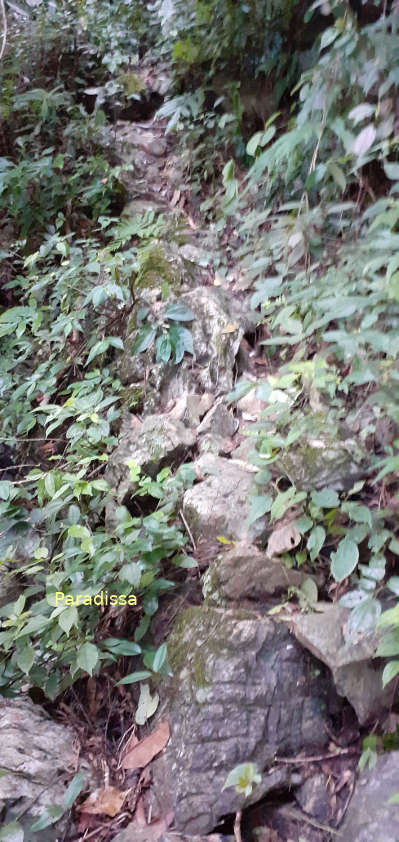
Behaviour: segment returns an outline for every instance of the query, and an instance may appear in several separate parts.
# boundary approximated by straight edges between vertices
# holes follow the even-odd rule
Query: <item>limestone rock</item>
[[[209,602],[217,601],[246,599],[253,600],[261,600],[285,591],[291,586],[300,587],[306,576],[302,571],[287,568],[281,561],[272,560],[263,552],[253,545],[243,542],[238,543],[226,552],[222,552],[204,577],[204,594]]]
[[[293,447],[279,456],[272,465],[279,475],[284,474],[298,489],[308,491],[314,489],[318,490],[327,487],[340,491],[349,490],[358,479],[363,476],[366,469],[367,458],[365,453],[355,440],[348,439],[344,441],[339,440],[333,441],[327,438],[309,438],[304,444]]]
[[[172,400],[177,400],[187,393],[201,393],[206,392],[216,394],[228,392],[233,386],[233,371],[235,358],[243,331],[238,322],[234,320],[228,298],[221,289],[199,286],[179,296],[179,301],[194,313],[194,320],[186,324],[193,337],[194,356],[186,354],[181,363],[177,366],[172,362],[165,364],[155,362],[154,347],[143,353],[132,355],[130,351],[132,339],[135,334],[135,324],[128,329],[128,335],[125,339],[126,350],[121,359],[120,376],[125,386],[138,387],[145,381],[142,399],[145,412],[151,411],[160,404],[165,407]],[[152,296],[160,296],[162,278],[158,275],[158,283],[153,275]],[[198,266],[196,274],[193,268],[193,277],[198,279]]]
[[[195,434],[181,422],[175,420],[168,415],[148,415],[141,424],[134,425],[134,416],[127,417],[122,426],[119,444],[112,454],[106,470],[105,477],[111,488],[117,490],[118,503],[123,503],[135,491],[135,485],[130,476],[130,471],[127,463],[131,460],[135,461],[141,468],[143,473],[153,477],[165,466],[178,466],[187,456],[195,441]]]
[[[220,288],[200,287],[182,296],[182,301],[195,315],[195,320],[191,323],[196,365],[198,369],[198,378],[202,391],[209,391],[228,392],[233,386],[233,367],[243,333],[241,326],[234,319],[228,296]]]
[[[259,800],[266,793],[288,782],[286,767],[272,768],[274,756],[322,749],[328,742],[328,705],[334,706],[337,700],[329,682],[324,676],[322,666],[314,661],[292,638],[286,628],[249,612],[234,610],[223,611],[201,607],[182,612],[167,643],[173,676],[163,689],[164,702],[159,716],[169,722],[172,738],[154,765],[154,792],[157,809],[162,816],[173,809],[176,830],[185,834],[202,834],[213,831],[221,817],[235,812],[243,803],[233,788],[223,789],[227,774],[240,762],[254,762],[262,772],[262,782],[253,789],[252,802]]]
[[[243,462],[227,459],[210,454],[200,456],[196,463],[197,468],[206,478],[186,492],[183,502],[183,511],[195,539],[205,538],[210,539],[220,536],[236,541],[247,540],[251,541],[265,532],[266,526],[264,517],[248,526],[251,496],[254,485],[254,475],[250,466]]]
[[[387,803],[390,797],[399,791],[399,751],[393,751],[379,757],[373,770],[362,773],[358,781],[344,821],[339,830],[342,839],[347,842],[396,842],[399,838],[399,806]]]
[[[291,619],[291,627],[299,642],[328,666],[332,673],[337,691],[341,695],[347,698],[354,709],[361,724],[366,723],[380,713],[390,708],[392,701],[392,687],[382,688],[382,675],[383,667],[373,664],[372,660],[375,656],[380,637],[375,633],[363,636],[357,642],[349,643],[345,641],[344,630],[349,614],[348,610],[336,604],[326,604],[320,613],[294,615]]]
[[[75,748],[75,736],[73,730],[52,721],[41,707],[36,705],[28,698],[21,698],[13,700],[0,698],[0,738],[1,756],[0,765],[9,772],[0,778],[0,811],[5,810],[3,818],[4,825],[16,820],[16,815],[25,810],[22,823],[28,828],[37,816],[43,813],[48,805],[61,805],[68,783],[77,771],[85,772],[87,782],[90,786],[91,770],[83,763],[78,764],[78,754]],[[55,840],[59,833],[59,824],[44,831],[29,835],[29,840],[40,842]]]

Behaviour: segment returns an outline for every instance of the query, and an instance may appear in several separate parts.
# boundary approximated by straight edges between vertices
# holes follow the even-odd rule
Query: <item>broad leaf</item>
[[[339,544],[336,552],[331,554],[331,573],[335,580],[335,581],[340,582],[349,576],[355,569],[357,565],[359,557],[359,551],[357,546],[354,542],[347,538],[344,538]]]

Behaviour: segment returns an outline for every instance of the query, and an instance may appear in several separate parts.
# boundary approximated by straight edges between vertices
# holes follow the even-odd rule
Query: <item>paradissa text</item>
[[[89,605],[104,606],[110,605],[114,606],[116,605],[123,606],[127,605],[132,606],[137,606],[137,597],[133,594],[110,594],[106,591],[102,591],[94,596],[80,593],[74,596],[60,592],[56,592],[56,606],[62,603],[69,606]]]

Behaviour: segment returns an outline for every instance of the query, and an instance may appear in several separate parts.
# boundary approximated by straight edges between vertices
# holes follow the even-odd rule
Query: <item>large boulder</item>
[[[377,633],[363,634],[355,641],[348,641],[345,637],[345,626],[348,621],[349,610],[336,604],[319,605],[320,611],[310,614],[297,614],[290,617],[291,628],[300,643],[328,666],[332,673],[337,692],[348,700],[354,709],[361,725],[365,724],[392,706],[392,690],[390,686],[383,689],[382,680],[383,664],[374,661],[380,637]]]
[[[254,802],[273,789],[288,784],[287,765],[273,766],[275,755],[294,755],[299,751],[309,753],[323,749],[329,742],[329,710],[337,711],[337,699],[321,665],[315,661],[298,645],[284,626],[250,612],[199,607],[187,610],[181,614],[168,642],[168,650],[173,676],[163,688],[164,702],[159,716],[169,722],[171,737],[167,747],[154,764],[154,795],[159,816],[173,810],[176,830],[186,834],[203,834],[212,831],[223,817],[242,807],[242,799],[233,788],[222,790],[228,774],[238,763],[255,762],[263,776],[253,793]]]
[[[87,783],[90,783],[91,772],[88,766],[79,760],[74,733],[72,729],[52,721],[40,706],[35,705],[29,698],[11,700],[0,698],[0,746],[1,752],[0,767],[8,773],[0,776],[0,811],[4,825],[11,824],[21,815],[19,822],[26,830],[51,805],[61,806],[69,781],[78,770],[86,774]],[[26,838],[34,842],[51,842],[59,836],[61,826],[58,824],[48,829],[29,834]]]
[[[379,757],[373,769],[362,773],[357,783],[355,792],[343,823],[339,829],[341,839],[345,842],[396,842],[399,838],[399,804],[389,804],[389,799],[399,791],[399,751],[395,751]]]
[[[254,524],[249,524],[248,520],[250,511],[251,493],[255,491],[253,466],[237,460],[224,458],[209,453],[201,456],[196,463],[197,469],[205,478],[186,492],[183,502],[183,512],[195,539],[206,538],[210,540],[221,536],[233,541],[254,540],[266,531],[265,518],[258,519]]]

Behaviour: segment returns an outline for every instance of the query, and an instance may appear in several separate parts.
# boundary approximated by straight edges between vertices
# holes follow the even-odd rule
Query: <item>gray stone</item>
[[[327,789],[327,785],[326,777],[320,773],[307,778],[295,791],[295,798],[302,809],[308,814],[325,823],[330,817],[330,797]]]
[[[191,324],[196,364],[198,368],[198,378],[202,391],[211,391],[228,392],[233,386],[233,371],[235,359],[243,333],[241,326],[234,320],[229,299],[225,292],[219,288],[200,287],[193,290],[182,297],[182,301],[194,312],[195,318]]]
[[[388,803],[390,797],[399,791],[399,751],[394,751],[378,757],[375,766],[372,770],[362,773],[358,781],[344,821],[339,830],[343,842],[389,842],[396,842],[399,838],[399,805],[392,805]]]
[[[186,393],[224,393],[232,389],[234,362],[243,330],[231,315],[228,297],[221,289],[203,287],[194,264],[182,264],[180,273],[178,260],[174,260],[169,268],[167,263],[155,264],[155,269],[148,266],[146,271],[139,276],[143,291],[143,302],[147,297],[160,299],[162,279],[171,282],[167,274],[173,268],[175,282],[181,288],[197,282],[197,287],[179,296],[179,301],[194,313],[194,319],[186,325],[192,333],[194,356],[186,354],[181,363],[177,366],[172,362],[165,364],[155,362],[154,347],[144,353],[131,355],[130,349],[136,327],[135,318],[131,320],[125,339],[126,350],[121,359],[120,376],[123,383],[133,388],[141,389],[144,412],[153,411],[155,407],[168,405],[170,401],[179,399]]]
[[[204,595],[209,602],[217,602],[242,599],[259,600],[284,592],[291,586],[300,587],[306,577],[302,571],[287,568],[283,563],[277,560],[272,560],[263,552],[253,545],[243,542],[237,544],[225,552],[221,553],[204,576]]]
[[[222,611],[203,607],[190,609],[181,614],[168,641],[168,651],[173,677],[167,680],[162,693],[164,701],[158,717],[169,722],[171,737],[165,749],[155,762],[153,771],[156,814],[164,816],[173,809],[176,830],[186,834],[205,834],[215,828],[220,819],[242,807],[242,797],[232,788],[222,790],[228,774],[238,763],[255,762],[262,773],[262,781],[253,789],[251,804],[271,790],[288,784],[289,776],[287,766],[273,767],[273,757],[280,755],[322,750],[328,743],[329,717],[328,705],[337,712],[335,695],[321,665],[315,662],[291,637],[286,628],[267,619],[260,619],[255,613],[235,610]]]
[[[79,770],[86,775],[86,781],[89,786],[92,782],[92,772],[87,764],[79,760],[79,756],[75,746],[75,735],[72,729],[52,721],[45,712],[28,698],[11,700],[0,698],[0,741],[1,751],[0,766],[9,773],[0,777],[0,812],[4,810],[3,822],[5,826],[15,820],[19,814],[23,812],[22,824],[28,828],[38,816],[42,814],[49,805],[62,805],[67,786],[74,774]],[[53,842],[59,835],[63,820],[45,831],[39,831],[26,837],[33,842]]]
[[[367,465],[367,456],[355,440],[348,439],[344,441],[320,437],[321,438],[310,438],[304,443],[283,452],[273,463],[273,468],[279,475],[283,474],[299,489],[309,491],[313,489],[319,490],[325,487],[329,487],[338,491],[351,489],[356,480],[364,476]]]
[[[178,466],[186,458],[195,442],[195,434],[182,423],[165,414],[147,416],[142,423],[137,423],[135,416],[127,416],[123,422],[118,446],[112,453],[104,476],[111,488],[116,491],[118,503],[123,503],[133,494],[137,485],[132,481],[128,464],[131,459],[139,465],[143,473],[154,478],[161,469],[166,466]]]
[[[224,437],[228,437],[234,434],[236,427],[235,419],[231,411],[229,411],[223,402],[223,399],[218,399],[210,410],[203,419],[197,430],[198,434],[211,433]]]
[[[361,724],[364,724],[392,706],[392,688],[388,686],[383,691],[382,684],[382,675],[383,667],[373,663],[380,637],[377,633],[363,635],[355,642],[348,642],[345,638],[345,625],[348,621],[349,611],[337,604],[326,603],[319,612],[310,614],[296,614],[291,617],[291,628],[300,643],[328,666],[332,673],[337,691],[341,695],[347,698],[354,709]]]
[[[201,455],[195,466],[206,478],[186,492],[183,502],[183,511],[195,539],[224,537],[236,541],[247,540],[251,541],[265,533],[267,525],[264,517],[249,526],[248,522],[251,499],[251,493],[254,489],[254,469],[245,463],[216,456],[212,454]]]

